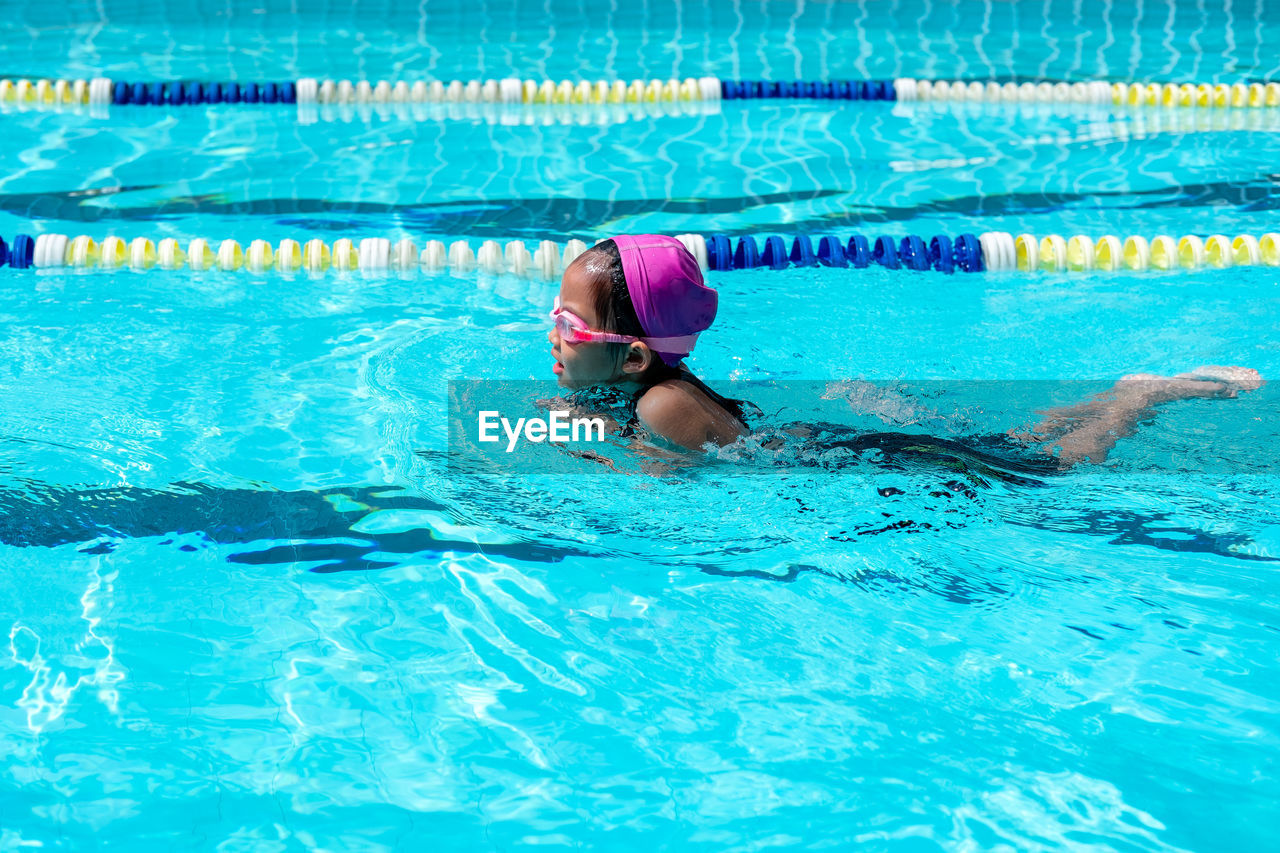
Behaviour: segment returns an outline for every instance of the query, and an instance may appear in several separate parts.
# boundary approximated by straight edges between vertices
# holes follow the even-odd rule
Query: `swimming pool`
[[[371,849],[556,847],[1235,850],[1264,848],[1280,818],[1280,732],[1276,390],[1168,405],[1102,467],[1020,484],[971,467],[859,459],[731,460],[667,476],[462,475],[447,465],[448,381],[547,381],[546,316],[556,285],[507,275],[276,275],[4,269],[1,292],[0,629],[0,849],[126,845],[139,849]],[[804,233],[1261,234],[1274,228],[1274,127],[1184,126],[1143,112],[1013,105],[726,101],[696,114],[528,124],[353,114],[301,124],[295,110],[261,106],[5,112],[0,231],[242,240],[410,235],[415,239],[593,239],[615,233]],[[289,3],[154,5],[102,2],[17,9],[3,51],[6,75],[164,79],[668,78],[819,79],[870,77],[1230,82],[1272,79],[1277,24],[1260,4],[768,4],[410,4],[298,13]],[[713,272],[722,312],[691,360],[695,371],[759,401],[772,419],[841,418],[852,427],[963,435],[1025,424],[1025,401],[1064,383],[1085,394],[1126,373],[1234,363],[1280,373],[1277,268],[1122,273],[946,275],[871,267]]]

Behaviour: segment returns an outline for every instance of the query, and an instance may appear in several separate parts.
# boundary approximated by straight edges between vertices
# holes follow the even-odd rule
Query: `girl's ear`
[[[621,368],[624,373],[633,374],[638,376],[644,374],[653,363],[656,356],[646,343],[640,342],[634,342],[629,345]]]

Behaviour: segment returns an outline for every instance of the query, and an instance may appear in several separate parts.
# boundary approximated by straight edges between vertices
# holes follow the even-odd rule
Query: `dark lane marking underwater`
[[[924,215],[988,216],[1054,212],[1076,204],[1106,200],[1131,201],[1127,204],[1110,205],[1114,209],[1147,209],[1232,206],[1244,211],[1262,211],[1280,208],[1280,175],[1265,174],[1250,180],[1174,185],[1143,190],[1076,192],[1026,192],[967,196],[902,207],[880,206],[859,209],[866,221],[904,221]],[[821,221],[829,223],[834,219],[842,222],[849,217],[837,214]]]
[[[463,200],[434,203],[385,203],[319,199],[249,199],[229,202],[224,194],[177,196],[155,203],[134,205],[85,203],[108,196],[163,189],[164,184],[67,192],[0,194],[0,210],[29,218],[84,222],[113,221],[159,221],[197,214],[204,216],[268,216],[283,224],[310,231],[345,231],[394,224],[440,234],[463,234],[474,237],[515,237],[561,241],[570,235],[606,231],[628,217],[652,214],[727,216],[761,208],[850,195],[850,191],[824,189],[709,199],[644,199],[616,200],[569,198]],[[1262,174],[1250,180],[1164,186],[1147,190],[1079,192],[1026,192],[965,196],[901,206],[848,204],[839,212],[771,223],[717,223],[716,232],[735,236],[775,231],[783,233],[818,232],[835,227],[854,227],[868,223],[907,221],[926,216],[971,217],[1048,213],[1079,204],[1108,202],[1115,209],[1147,209],[1230,206],[1249,212],[1280,209],[1280,175]]]
[[[162,190],[163,184],[87,191],[7,194],[0,195],[0,210],[31,218],[86,222],[109,221],[158,221],[196,214],[204,216],[271,216],[282,222],[313,230],[339,231],[372,225],[386,225],[389,218],[399,224],[439,233],[491,236],[533,235],[563,241],[569,233],[594,231],[624,217],[661,213],[685,215],[719,215],[743,212],[765,206],[802,202],[844,194],[842,190],[813,190],[718,198],[605,200],[586,198],[481,199],[444,201],[436,203],[389,203],[299,198],[227,200],[225,193],[179,196],[148,204],[85,204],[88,200],[136,192]],[[374,223],[345,217],[380,217]],[[317,218],[295,218],[310,215]]]
[[[377,510],[406,509],[456,514],[443,504],[382,488],[335,489],[322,491],[277,491],[217,488],[197,483],[176,483],[171,491],[133,488],[98,489],[81,491],[35,484],[21,490],[0,490],[0,543],[21,547],[52,547],[81,542],[96,542],[84,553],[108,553],[114,549],[111,539],[158,537],[199,533],[216,544],[245,544],[284,540],[304,540],[304,544],[283,544],[232,554],[228,561],[249,564],[289,564],[299,562],[326,561],[311,571],[332,572],[388,568],[398,564],[367,559],[368,553],[410,554],[481,553],[531,562],[558,562],[568,557],[589,555],[588,551],[533,543],[488,543],[440,538],[428,527],[376,533],[355,530],[353,526]]]
[[[286,491],[214,487],[198,483],[175,483],[171,489],[112,488],[81,490],[30,483],[24,487],[0,489],[0,543],[18,547],[54,547],[77,543],[92,543],[83,553],[107,554],[116,548],[115,540],[200,534],[211,543],[255,545],[226,557],[229,562],[256,565],[281,565],[317,561],[311,571],[323,573],[391,568],[399,563],[368,559],[370,553],[410,555],[483,554],[528,562],[555,563],[569,558],[600,556],[587,548],[535,542],[483,542],[441,538],[429,526],[382,532],[355,529],[359,522],[381,509],[433,511],[466,524],[456,511],[445,504],[384,487]],[[1270,562],[1280,558],[1242,553],[1238,549],[1251,541],[1244,535],[1183,528],[1164,515],[1091,510],[1079,514],[1040,518],[1006,518],[1005,522],[1037,529],[1106,537],[1114,544]],[[943,533],[943,527],[883,513],[883,521],[849,528],[826,537],[831,541],[855,543],[860,537],[894,533]],[[977,499],[974,487],[983,488],[989,469],[957,470],[950,464],[952,478],[942,485],[948,497]],[[696,567],[709,574],[753,577],[790,583],[809,570],[830,574],[810,566],[795,566],[786,574],[697,563]],[[960,603],[969,599],[972,580],[953,576],[948,585]],[[891,501],[901,490],[881,489],[878,495]],[[196,551],[196,546],[184,542],[179,549]],[[539,531],[525,530],[520,535],[537,536]],[[964,526],[960,517],[949,527]]]

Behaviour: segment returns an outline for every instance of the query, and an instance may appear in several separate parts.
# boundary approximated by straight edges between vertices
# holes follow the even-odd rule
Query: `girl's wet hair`
[[[608,239],[587,250],[575,261],[581,263],[593,280],[595,313],[601,318],[602,330],[637,337],[645,335],[633,305],[627,284],[619,250],[614,240]],[[619,349],[625,348],[626,344],[609,344]]]

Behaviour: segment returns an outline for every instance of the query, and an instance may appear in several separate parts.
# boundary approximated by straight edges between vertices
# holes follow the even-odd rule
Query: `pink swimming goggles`
[[[557,296],[550,316],[561,339],[572,344],[596,342],[601,343],[630,343],[642,341],[655,350],[679,350],[688,351],[696,340],[697,334],[674,337],[639,337],[594,330],[581,318],[575,314],[562,308],[559,296]]]

